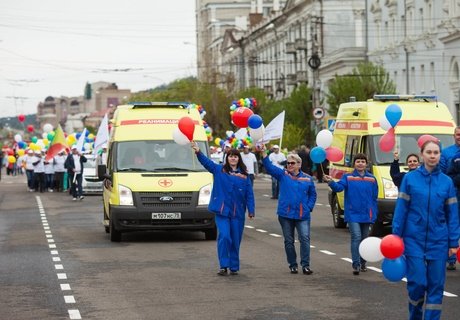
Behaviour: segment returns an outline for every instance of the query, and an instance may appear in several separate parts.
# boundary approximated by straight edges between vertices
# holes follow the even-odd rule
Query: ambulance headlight
[[[133,206],[133,202],[132,191],[127,187],[122,185],[118,185],[119,205],[128,206]]]
[[[387,179],[383,178],[382,180],[383,182],[384,194],[384,198],[387,199],[397,199],[398,195],[398,189],[395,185],[392,180]]]
[[[210,201],[212,188],[212,183],[201,188],[199,192],[198,201],[198,205],[208,205]]]

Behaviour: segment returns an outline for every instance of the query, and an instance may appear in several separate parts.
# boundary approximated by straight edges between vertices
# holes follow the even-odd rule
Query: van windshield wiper
[[[144,172],[148,171],[148,170],[141,168],[120,168],[119,167],[118,172]]]
[[[181,171],[194,172],[198,172],[198,170],[189,169],[185,168],[175,167],[164,167],[160,168],[155,168],[154,171],[176,171],[174,172]]]

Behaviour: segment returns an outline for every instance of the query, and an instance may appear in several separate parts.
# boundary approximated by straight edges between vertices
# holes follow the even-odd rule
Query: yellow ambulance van
[[[217,235],[214,217],[207,209],[212,189],[212,176],[198,161],[189,144],[181,145],[173,140],[173,131],[178,128],[178,121],[185,116],[190,117],[195,124],[194,138],[203,152],[208,153],[208,142],[202,120],[197,109],[187,109],[188,103],[160,102],[144,102],[118,106],[113,116],[108,148],[107,165],[99,168],[99,177],[104,179],[103,201],[104,207],[104,218],[103,222],[106,232],[110,234],[110,241],[121,242],[122,234],[129,231],[166,230],[188,230],[203,231],[207,240],[215,240]]]
[[[341,104],[338,111],[333,137],[332,146],[338,147],[345,153],[342,161],[330,163],[329,173],[335,180],[339,180],[344,173],[353,171],[353,157],[358,153],[365,153],[369,159],[368,169],[377,179],[379,188],[378,201],[378,218],[371,231],[372,235],[381,236],[391,231],[391,223],[398,191],[390,176],[390,166],[393,161],[393,152],[382,152],[379,147],[379,140],[386,131],[381,128],[379,120],[385,115],[385,111],[388,105],[393,104],[400,105],[402,112],[402,117],[395,127],[396,141],[395,147],[400,151],[400,171],[407,171],[408,169],[404,162],[408,154],[413,153],[419,154],[417,140],[421,135],[428,134],[435,136],[441,141],[442,146],[450,146],[453,142],[453,133],[456,125],[451,114],[445,104],[438,102],[436,96],[414,95],[375,95],[371,100],[360,102],[352,102]],[[329,189],[329,199],[334,227],[339,228],[346,228],[346,223],[344,219],[344,197],[343,192],[337,194]]]

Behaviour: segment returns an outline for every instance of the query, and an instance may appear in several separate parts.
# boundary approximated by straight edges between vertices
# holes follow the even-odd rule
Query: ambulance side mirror
[[[98,179],[101,181],[108,178],[105,176],[109,176],[106,171],[107,170],[106,165],[101,164],[97,166]]]

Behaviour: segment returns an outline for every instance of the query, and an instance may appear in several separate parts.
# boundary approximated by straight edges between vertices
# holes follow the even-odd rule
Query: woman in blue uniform
[[[409,298],[409,319],[440,319],[446,271],[445,267],[448,256],[456,253],[460,236],[458,210],[456,192],[451,178],[441,172],[438,166],[440,158],[440,145],[433,141],[427,141],[421,148],[422,166],[406,174],[402,182],[393,219],[393,233],[401,237],[404,241],[407,266],[407,287]]]
[[[364,239],[368,237],[371,224],[375,223],[378,213],[377,208],[378,186],[376,179],[367,169],[368,160],[366,155],[362,153],[357,153],[354,157],[353,161],[354,165],[354,171],[343,175],[340,180],[336,182],[328,175],[323,176],[328,185],[335,193],[345,191],[344,199],[345,213],[344,219],[348,224],[351,237],[351,242],[350,246],[351,250],[353,274],[358,276],[362,272],[367,272],[366,261],[359,255],[359,245]]]
[[[210,203],[208,207],[209,211],[215,213],[215,220],[218,231],[217,248],[220,267],[218,274],[222,276],[227,275],[229,269],[231,275],[237,275],[240,268],[239,250],[244,228],[246,208],[248,211],[249,220],[253,218],[255,213],[255,203],[252,185],[245,165],[242,160],[240,153],[237,149],[230,149],[225,156],[226,160],[224,164],[217,164],[213,161],[207,158],[200,150],[196,142],[192,142],[192,147],[196,154],[199,161],[209,172],[213,174],[214,180]]]

